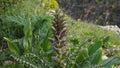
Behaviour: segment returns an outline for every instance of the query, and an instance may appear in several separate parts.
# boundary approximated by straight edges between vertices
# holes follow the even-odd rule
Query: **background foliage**
[[[119,11],[120,7],[120,1],[118,0],[83,0],[85,1],[81,0],[65,0],[67,1],[61,0],[57,0],[59,4],[59,5],[65,12],[67,14],[73,18],[78,19],[80,19],[84,21],[92,21],[92,23],[94,22],[95,24],[106,25],[111,24],[120,26],[120,16],[119,18],[120,14],[120,9]]]

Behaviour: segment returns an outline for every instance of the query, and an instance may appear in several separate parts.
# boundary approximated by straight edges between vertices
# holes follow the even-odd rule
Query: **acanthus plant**
[[[64,57],[66,54],[66,38],[65,40],[66,32],[65,23],[64,16],[59,9],[55,10],[55,13],[53,13],[54,18],[52,26],[51,30],[52,28],[53,38],[49,38],[49,39],[51,43],[51,45],[54,50],[56,54],[55,56],[52,56],[52,60],[53,60],[58,63],[61,64],[65,65],[64,61]]]

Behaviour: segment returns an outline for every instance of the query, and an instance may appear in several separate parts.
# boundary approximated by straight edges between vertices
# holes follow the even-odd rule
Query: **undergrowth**
[[[120,43],[119,39],[120,41],[120,37],[114,33],[115,32],[105,30],[101,28],[97,25],[94,25],[94,24],[81,21],[78,20],[78,21],[73,20],[75,19],[67,18],[67,22],[69,22],[67,25],[68,30],[67,28],[68,32],[68,38],[72,37],[73,38],[80,40],[86,37],[92,37],[90,38],[95,37],[101,38],[99,37],[107,35],[110,36],[109,44],[112,45],[119,45]]]

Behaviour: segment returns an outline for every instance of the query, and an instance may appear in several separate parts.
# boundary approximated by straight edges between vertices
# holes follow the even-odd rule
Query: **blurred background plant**
[[[95,24],[104,25],[109,25],[107,24],[112,25],[116,25],[120,26],[120,16],[119,18],[120,14],[120,1],[118,0],[56,0],[61,8],[65,11],[64,12],[73,18],[82,20],[83,21],[87,21]]]

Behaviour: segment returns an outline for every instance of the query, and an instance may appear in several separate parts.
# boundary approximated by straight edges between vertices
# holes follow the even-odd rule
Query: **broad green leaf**
[[[25,39],[24,38],[23,44],[24,48],[24,52],[27,52],[29,48],[28,41]]]
[[[77,61],[81,61],[87,58],[88,57],[89,57],[88,53],[88,49],[86,48],[81,48],[79,52],[79,54],[77,58]]]
[[[94,56],[91,62],[93,64],[99,64],[102,59],[102,50],[101,49],[97,51]]]
[[[98,41],[94,43],[89,46],[88,49],[89,55],[93,55],[98,49],[102,47],[102,42],[100,41]]]
[[[50,34],[50,30],[48,30],[46,35],[43,40],[42,39],[41,45],[44,50],[48,50],[49,48],[49,40],[48,39]]]
[[[7,41],[9,50],[14,54],[16,55],[20,55],[20,51],[17,45],[14,45],[12,41],[9,39],[5,37],[3,38]]]
[[[101,63],[102,66],[106,68],[112,68],[112,65],[116,65],[116,64],[120,63],[120,57],[112,57],[114,58],[107,59],[102,62]]]
[[[31,49],[32,43],[32,33],[31,22],[27,23],[24,27],[24,35],[25,33],[23,44],[25,53],[26,51],[27,53],[30,47]]]

